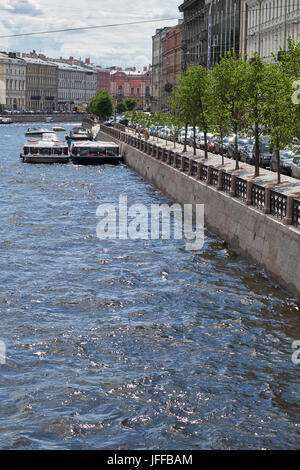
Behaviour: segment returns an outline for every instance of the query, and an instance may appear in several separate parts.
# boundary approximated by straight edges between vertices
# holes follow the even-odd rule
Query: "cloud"
[[[36,3],[32,0],[10,0],[9,2],[5,1],[4,2],[3,7],[1,4],[1,10],[5,10],[9,13],[11,13],[15,15],[22,15],[39,16],[43,15],[43,12]]]
[[[0,16],[1,34],[15,34],[33,31],[41,31],[130,22],[154,18],[158,20],[169,17],[180,18],[178,6],[182,1],[166,0],[126,0],[90,0],[83,5],[81,0],[51,0],[41,0],[37,3],[33,0],[0,0],[1,15]],[[24,52],[34,49],[42,52],[51,57],[90,57],[93,62],[100,65],[135,66],[139,68],[152,62],[152,37],[156,29],[166,25],[171,26],[176,23],[176,19],[172,21],[114,27],[81,31],[56,33],[52,34],[21,37],[1,40],[1,44],[9,50]],[[31,15],[31,21],[24,21],[24,15]]]

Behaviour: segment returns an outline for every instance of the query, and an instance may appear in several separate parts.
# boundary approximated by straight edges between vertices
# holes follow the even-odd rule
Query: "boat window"
[[[106,150],[106,154],[109,156],[113,156],[118,155],[118,148],[107,148]]]
[[[30,147],[30,151],[31,155],[35,155],[39,153],[39,149],[35,147],[31,148]]]
[[[80,154],[80,156],[88,156],[89,154],[89,149],[85,148],[80,148],[82,149],[78,149]]]
[[[40,150],[40,154],[43,155],[51,155],[51,149],[49,148],[41,148]]]
[[[105,148],[101,148],[103,147],[99,148],[90,148],[89,151],[89,155],[96,156],[100,156],[104,154],[105,152]]]
[[[53,148],[52,151],[53,154],[57,155],[61,155],[62,153],[62,148]]]

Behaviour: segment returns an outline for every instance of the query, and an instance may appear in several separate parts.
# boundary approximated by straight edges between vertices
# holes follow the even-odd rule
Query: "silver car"
[[[300,155],[295,157],[291,163],[291,173],[292,177],[300,179]]]

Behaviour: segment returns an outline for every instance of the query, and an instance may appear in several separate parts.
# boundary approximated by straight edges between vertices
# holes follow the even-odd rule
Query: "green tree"
[[[183,154],[187,151],[187,132],[189,123],[190,115],[189,116],[190,108],[190,95],[189,90],[185,83],[185,75],[181,75],[178,79],[176,84],[172,91],[171,102],[173,102],[173,106],[175,106],[175,101],[178,109],[175,113],[180,112],[182,119],[182,124],[185,129],[185,134]]]
[[[124,100],[124,105],[125,103],[126,108],[128,111],[132,111],[135,110],[135,109],[137,105],[137,101],[134,99],[129,97]]]
[[[264,106],[263,108],[265,90],[264,87],[264,79],[266,71],[265,62],[256,54],[247,65],[245,72],[246,74],[246,88],[247,92],[246,97],[246,126],[248,131],[254,136],[255,142],[255,177],[259,177],[260,161],[259,149],[260,138],[263,133],[265,133],[265,129],[263,125],[263,120]]]
[[[107,119],[112,115],[113,111],[113,99],[109,93],[105,90],[99,90],[92,99],[89,104],[89,109],[91,113],[97,116],[102,120]]]
[[[170,118],[173,128],[173,138],[174,150],[176,147],[176,138],[177,138],[180,131],[185,124],[184,121],[184,114],[183,114],[179,96],[180,92],[180,88],[177,87],[173,88],[172,93],[168,101],[169,103],[170,114]]]
[[[117,113],[120,114],[125,113],[127,109],[125,103],[123,102],[121,102],[117,104],[115,108]]]
[[[217,84],[220,88],[217,93],[220,95],[224,94],[231,123],[231,127],[232,131],[235,135],[235,151],[236,169],[239,169],[238,150],[238,134],[245,130],[245,117],[247,93],[247,63],[245,61],[231,53],[227,53],[215,67],[217,69],[216,73],[219,78]]]
[[[221,143],[221,149],[222,165],[224,165],[223,142],[224,137],[231,132],[231,125],[230,112],[226,92],[226,87],[223,86],[223,80],[225,80],[224,73],[224,69],[219,67],[214,67],[209,76],[209,82],[207,98],[210,113],[211,129],[220,137]]]
[[[271,147],[275,152],[277,163],[277,182],[279,185],[281,181],[280,170],[280,151],[292,142],[295,135],[295,129],[296,107],[292,101],[293,87],[293,78],[285,72],[281,64],[277,62],[266,64],[265,68],[264,81],[263,117],[262,124],[267,128],[271,141]]]

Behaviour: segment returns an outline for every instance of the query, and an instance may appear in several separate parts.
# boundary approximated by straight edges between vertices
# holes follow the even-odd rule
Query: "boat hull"
[[[43,155],[45,156],[37,155],[39,156],[31,155],[21,155],[23,162],[28,163],[45,163],[49,164],[60,163],[68,163],[71,157],[67,156],[51,156]]]
[[[71,156],[71,160],[74,164],[85,165],[98,165],[107,164],[116,165],[122,162],[122,158],[123,157],[115,155],[117,156],[108,157],[102,156],[104,157],[98,156],[93,157],[91,156]]]

